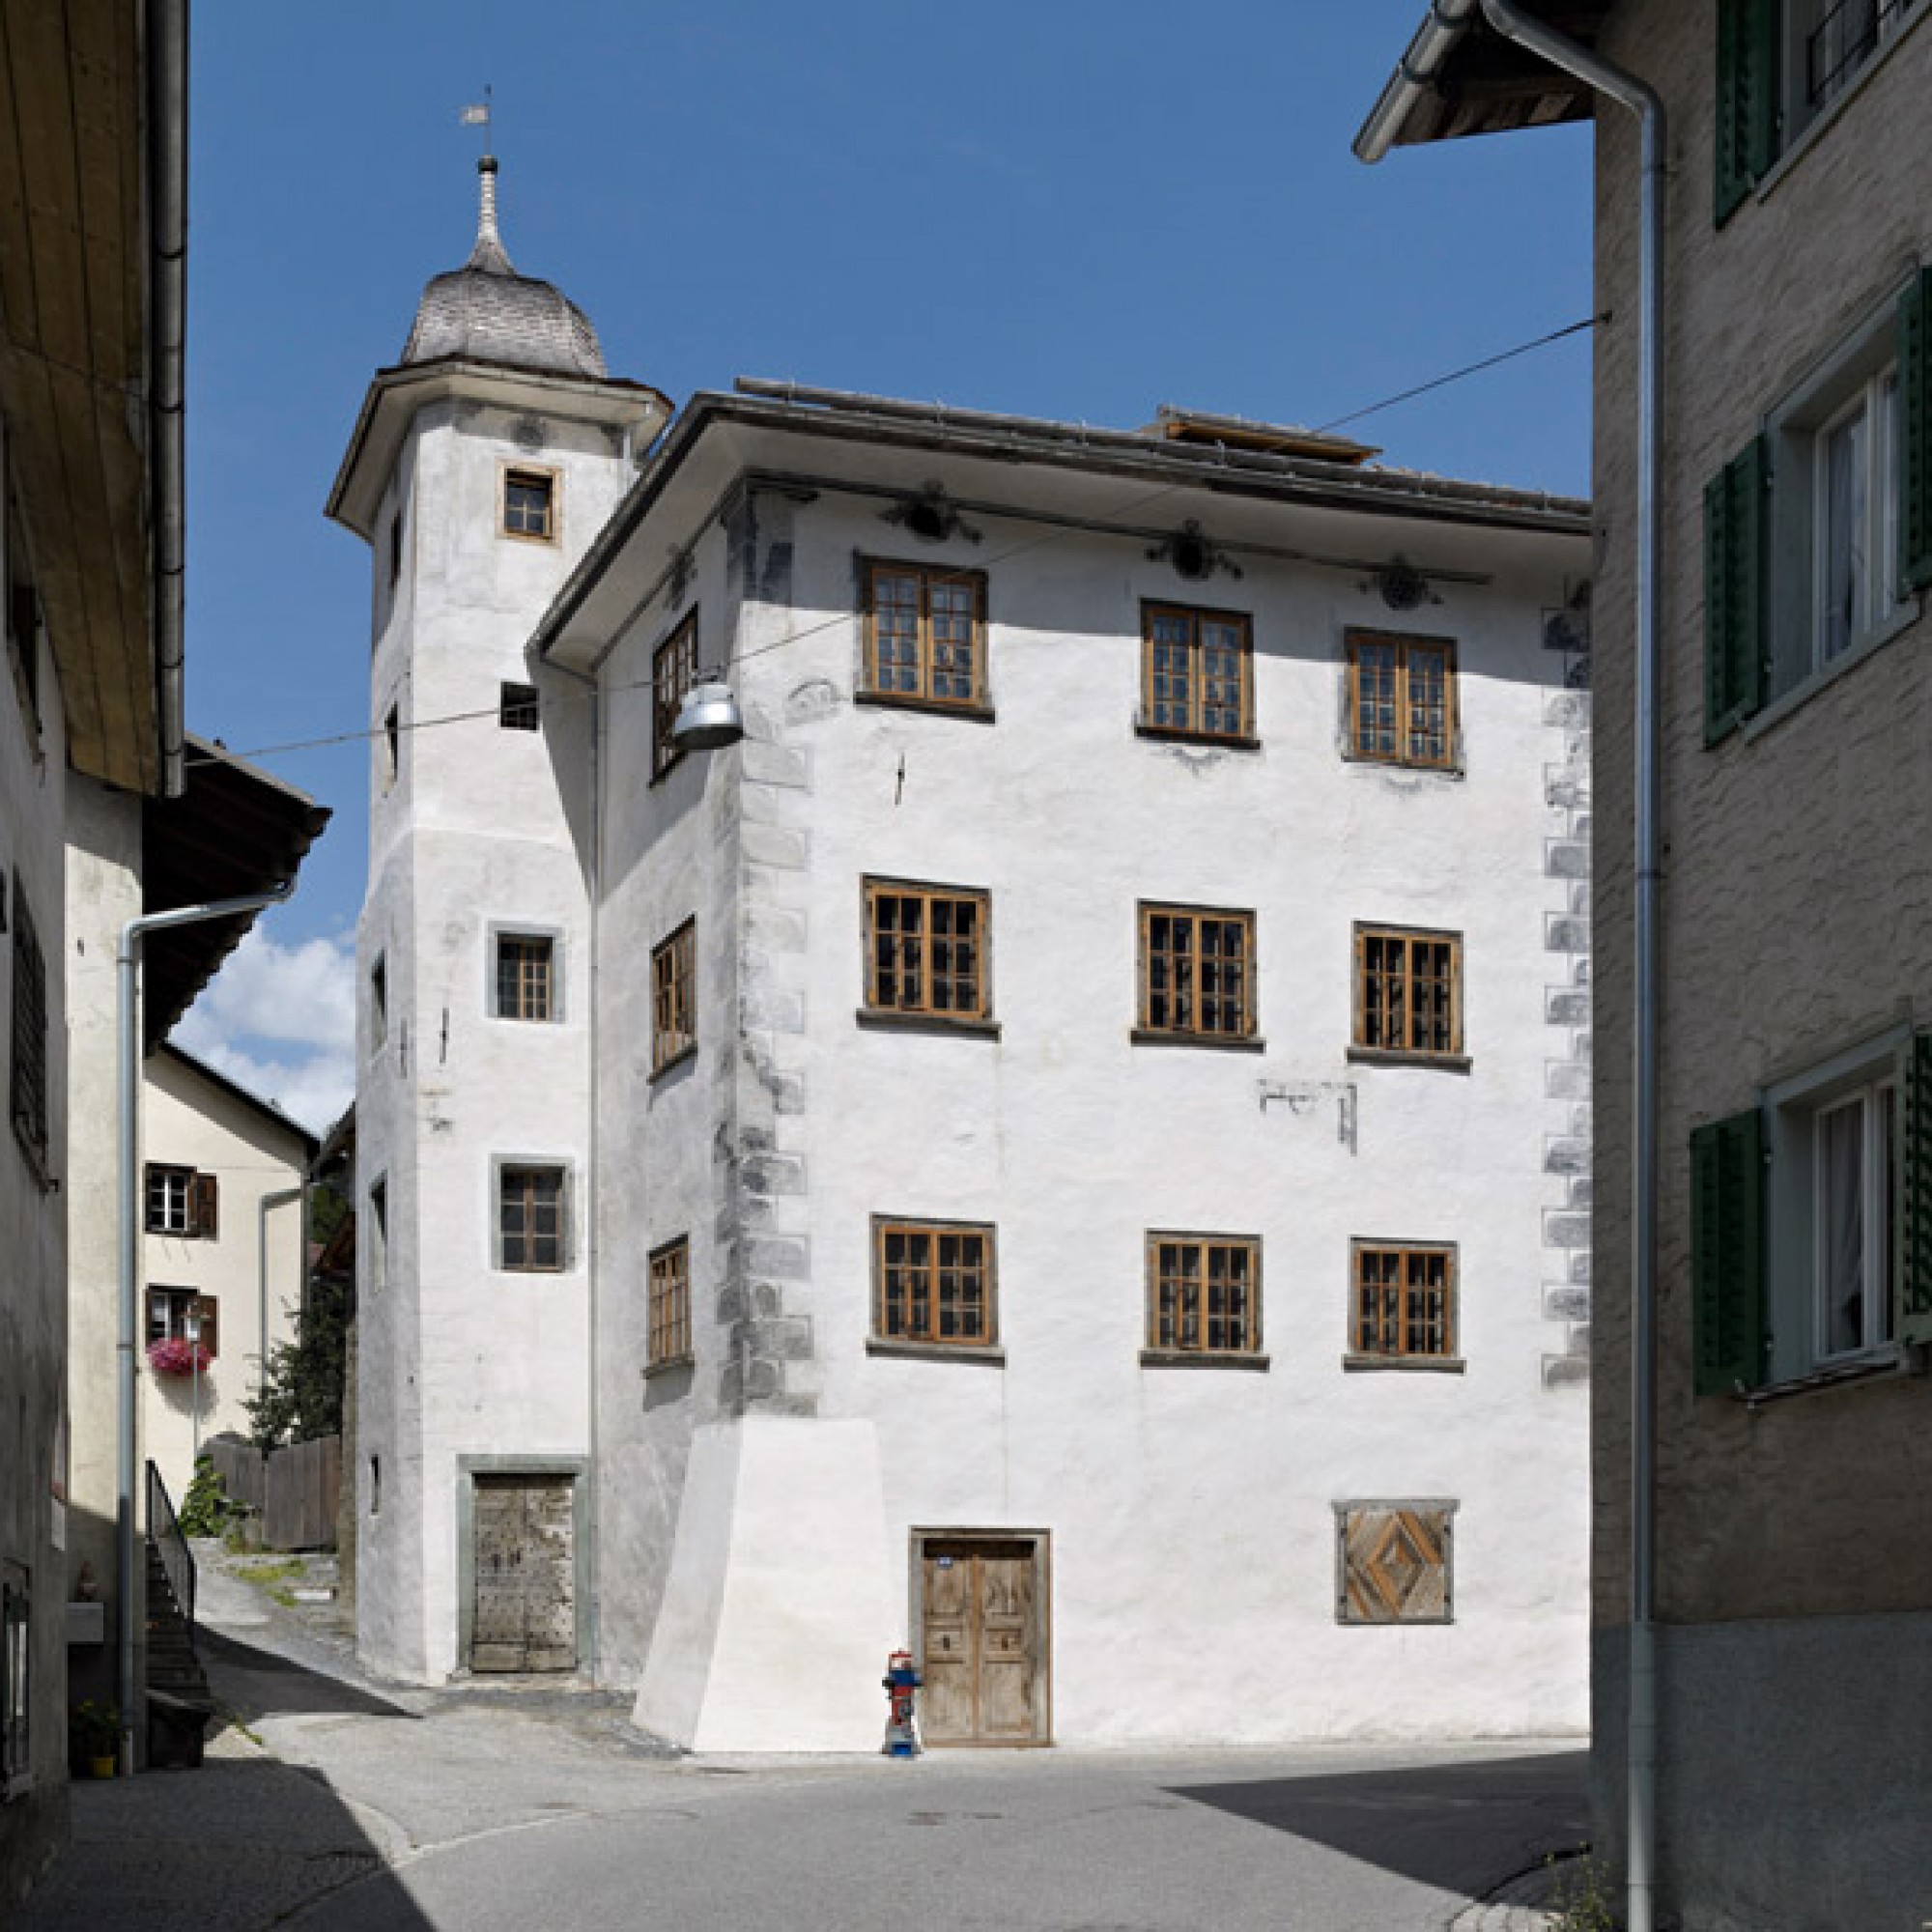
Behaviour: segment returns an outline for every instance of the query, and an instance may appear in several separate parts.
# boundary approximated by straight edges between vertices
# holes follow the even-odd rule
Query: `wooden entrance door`
[[[1037,1543],[1031,1540],[926,1538],[922,1548],[923,1689],[920,1700],[921,1731],[926,1743],[936,1746],[1023,1746],[1047,1742],[1045,1607]]]
[[[573,1483],[569,1476],[478,1475],[474,1477],[474,1591],[469,1666],[476,1671],[568,1671],[577,1666]]]

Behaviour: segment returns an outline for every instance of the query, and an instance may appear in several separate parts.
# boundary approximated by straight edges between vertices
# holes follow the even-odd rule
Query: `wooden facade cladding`
[[[1338,1558],[1337,1619],[1346,1625],[1439,1624],[1453,1622],[1453,1503],[1362,1503],[1337,1504]]]

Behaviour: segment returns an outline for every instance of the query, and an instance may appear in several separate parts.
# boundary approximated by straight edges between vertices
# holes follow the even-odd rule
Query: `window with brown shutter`
[[[1357,1240],[1353,1245],[1353,1302],[1350,1324],[1350,1350],[1356,1357],[1455,1359],[1456,1250],[1449,1245],[1397,1245]]]
[[[657,647],[652,658],[652,715],[653,719],[652,774],[654,781],[668,772],[685,754],[673,742],[672,728],[685,696],[696,679],[697,613],[694,609]]]
[[[689,1239],[682,1236],[653,1251],[649,1259],[647,1327],[648,1331],[648,1367],[657,1369],[690,1362],[693,1352],[691,1315]]]
[[[1337,1505],[1337,1621],[1347,1625],[1445,1624],[1453,1621],[1453,1502],[1359,1502]]]
[[[219,1193],[217,1177],[210,1173],[196,1173],[190,1187],[190,1233],[198,1238],[212,1240],[219,1236],[218,1197]]]
[[[994,1275],[994,1232],[991,1226],[874,1217],[875,1335],[881,1341],[929,1343],[944,1346],[983,1346],[997,1342],[996,1289]]]
[[[1452,769],[1456,763],[1457,693],[1454,640],[1352,629],[1346,636],[1349,684],[1350,753],[1359,759],[1426,768]]]
[[[1245,911],[1225,911],[1145,903],[1139,907],[1140,961],[1140,1036],[1222,1043],[1252,1040],[1256,1035],[1255,914]]]
[[[565,1264],[565,1192],[563,1169],[554,1166],[505,1166],[498,1174],[498,1266],[506,1271],[561,1271]]]
[[[652,1072],[661,1072],[696,1048],[695,918],[687,920],[654,950],[651,956],[652,995]]]
[[[863,883],[866,948],[865,1007],[872,1014],[895,1014],[944,1020],[985,1020],[989,1012],[989,895],[981,891],[867,878]]]
[[[167,1340],[188,1340],[192,1326],[211,1360],[220,1355],[218,1298],[187,1288],[155,1286],[148,1291],[147,1344]]]
[[[502,933],[497,939],[497,1017],[544,1023],[554,1018],[553,973],[554,943],[551,936]]]
[[[865,641],[862,696],[953,710],[982,711],[987,703],[985,623],[986,580],[983,573],[953,568],[869,560],[863,565]]]
[[[1148,1235],[1148,1350],[1154,1354],[1254,1355],[1261,1348],[1261,1243],[1256,1237],[1160,1233]]]
[[[1463,1051],[1462,942],[1460,934],[1357,924],[1354,930],[1355,967],[1355,1048],[1366,1053],[1464,1065]]]
[[[1151,603],[1143,605],[1143,702],[1141,729],[1161,734],[1250,744],[1254,741],[1252,622],[1246,614]]]
[[[144,1172],[145,1225],[147,1232],[187,1238],[213,1239],[218,1237],[218,1178],[182,1166],[149,1163]]]

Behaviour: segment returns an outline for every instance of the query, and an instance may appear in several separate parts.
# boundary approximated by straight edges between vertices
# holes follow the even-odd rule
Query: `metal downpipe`
[[[287,900],[295,887],[292,879],[267,893],[138,917],[123,925],[117,951],[117,992],[119,1316],[117,1346],[117,1587],[118,1699],[122,1721],[121,1769],[124,1776],[133,1773],[133,1726],[137,1693],[135,1639],[139,1536],[136,1520],[137,1430],[136,1354],[140,1330],[139,1100],[142,1056],[139,1032],[141,946],[147,932],[256,911]]]
[[[1480,0],[1492,28],[1636,114],[1640,128],[1636,628],[1634,676],[1635,904],[1634,1014],[1632,1279],[1632,1450],[1631,1621],[1627,1750],[1627,1932],[1654,1932],[1658,1705],[1655,1665],[1655,1500],[1658,1111],[1659,673],[1661,643],[1661,434],[1662,414],[1662,243],[1666,192],[1664,108],[1655,90],[1522,13],[1513,0]]]

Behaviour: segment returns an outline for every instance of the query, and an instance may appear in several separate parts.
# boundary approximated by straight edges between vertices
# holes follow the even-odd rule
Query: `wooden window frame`
[[[498,724],[501,729],[535,733],[541,730],[541,701],[538,688],[532,684],[504,680],[499,682]]]
[[[691,1365],[694,1358],[692,1322],[689,1236],[682,1235],[651,1251],[648,1260],[646,1374]]]
[[[1253,749],[1260,745],[1255,725],[1253,623],[1249,613],[1184,605],[1163,600],[1142,600],[1142,684],[1139,732],[1147,735]],[[1238,714],[1235,730],[1206,724],[1205,624],[1228,624],[1239,629],[1239,684]],[[1160,721],[1157,717],[1155,622],[1160,618],[1181,619],[1187,624],[1186,722]]]
[[[1444,637],[1352,627],[1345,633],[1348,697],[1348,756],[1353,761],[1450,772],[1459,771],[1460,718],[1457,640]],[[1440,756],[1416,751],[1411,691],[1411,655],[1422,653],[1440,658],[1443,685]],[[1367,742],[1367,717],[1364,702],[1363,647],[1394,650],[1393,750],[1383,751]]]
[[[1454,1369],[1463,1366],[1458,1345],[1460,1254],[1455,1243],[1355,1238],[1350,1244],[1349,1337],[1345,1367],[1416,1366]],[[1443,1272],[1438,1347],[1410,1346],[1419,1331],[1426,1336],[1431,1324],[1413,1315],[1413,1297],[1434,1292],[1429,1283],[1413,1279],[1414,1264],[1440,1263]],[[1397,1294],[1400,1309],[1392,1323],[1370,1310],[1367,1272],[1372,1259],[1396,1258],[1402,1278],[1396,1284],[1378,1284],[1378,1293]]]
[[[1145,1245],[1146,1276],[1145,1345],[1141,1355],[1142,1366],[1171,1366],[1213,1363],[1264,1367],[1262,1237],[1258,1236],[1161,1230],[1147,1232]],[[1215,1346],[1208,1339],[1215,1315],[1205,1304],[1212,1286],[1211,1253],[1217,1251],[1244,1256],[1247,1310],[1240,1320],[1242,1340]],[[1176,1277],[1163,1267],[1163,1249],[1199,1248],[1198,1273]],[[1163,1333],[1162,1288],[1171,1277],[1180,1280],[1184,1291],[1191,1286],[1193,1307],[1178,1299],[1168,1333]],[[1188,1340],[1185,1325],[1191,1314],[1196,1340]],[[1236,1318],[1225,1312],[1218,1320],[1232,1323]]]
[[[1388,1499],[1365,1498],[1335,1502],[1336,1533],[1336,1622],[1354,1629],[1449,1625],[1455,1623],[1455,1519],[1460,1505],[1452,1498]],[[1440,1607],[1408,1615],[1397,1605],[1393,1614],[1378,1613],[1387,1606],[1371,1601],[1362,1590],[1351,1588],[1350,1539],[1358,1519],[1384,1519],[1383,1534],[1403,1526],[1403,1519],[1411,1519],[1439,1546]],[[1359,1525],[1364,1532],[1373,1532],[1378,1525],[1364,1521]]]
[[[696,1052],[697,1044],[696,967],[696,915],[687,918],[652,950],[651,958],[652,1076],[659,1075]]]
[[[198,1322],[198,1339],[212,1364],[220,1356],[219,1297],[195,1288],[164,1284],[151,1284],[145,1291],[144,1349],[162,1339],[186,1338],[186,1320],[192,1316]]]
[[[877,1214],[871,1216],[872,1305],[872,1343],[883,1348],[948,1354],[996,1351],[999,1348],[997,1246],[995,1224]],[[948,1238],[976,1239],[980,1243],[977,1270],[980,1278],[980,1334],[949,1336],[939,1333],[941,1255],[938,1244]],[[914,1332],[910,1325],[890,1326],[888,1239],[894,1236],[918,1236],[929,1242],[926,1260],[918,1265],[925,1277],[923,1288],[917,1291],[926,1324],[923,1332]],[[971,1265],[962,1260],[956,1265],[963,1269]]]
[[[497,1164],[495,1266],[499,1272],[551,1274],[567,1272],[570,1266],[570,1189],[567,1166],[558,1162],[505,1159]],[[554,1259],[534,1259],[540,1237],[534,1225],[541,1204],[536,1197],[536,1184],[546,1179],[554,1181]],[[525,1223],[514,1236],[506,1224],[514,1203]],[[526,1251],[525,1259],[510,1260],[511,1240],[521,1241]]]
[[[143,1191],[143,1225],[145,1233],[180,1237],[189,1237],[193,1232],[193,1183],[196,1174],[191,1167],[152,1161],[145,1164]]]
[[[1259,1051],[1264,1044],[1259,1033],[1257,936],[1257,916],[1253,910],[1201,907],[1169,902],[1142,900],[1137,909],[1138,979],[1138,1019],[1132,1037],[1142,1043],[1178,1042]],[[1156,1024],[1153,1015],[1153,923],[1157,918],[1188,922],[1194,934],[1189,960],[1201,960],[1200,938],[1204,922],[1239,925],[1243,934],[1241,1014],[1244,1024],[1240,1032]],[[1189,986],[1193,1011],[1200,1011],[1199,987]],[[1171,986],[1164,991],[1171,1002],[1177,990]]]
[[[30,1791],[36,1782],[33,1768],[34,1651],[31,1636],[32,1613],[31,1572],[25,1565],[10,1560],[0,1563],[0,1802],[11,1801]]]
[[[862,923],[864,950],[862,1020],[978,1031],[991,1025],[991,895],[989,890],[868,876],[862,878]],[[935,1004],[935,956],[943,946],[957,944],[957,933],[941,936],[934,933],[933,908],[940,906],[974,908],[977,914],[972,982],[976,999],[971,1009],[943,1007]],[[918,956],[909,974],[902,963],[898,979],[917,978],[913,998],[889,1003],[882,1000],[878,911],[881,898],[916,901],[923,908],[920,931],[911,937]]]
[[[860,558],[864,653],[858,696],[864,701],[986,719],[992,716],[988,692],[987,573],[954,566],[868,557]],[[881,682],[878,617],[880,579],[900,576],[916,580],[918,586],[917,631],[913,642],[916,688],[910,691],[888,687]],[[935,585],[963,586],[971,590],[970,694],[964,697],[934,692],[936,675],[931,592]]]
[[[1470,1063],[1464,1049],[1463,936],[1460,932],[1359,922],[1353,925],[1352,999],[1354,1031],[1349,1056],[1352,1059],[1406,1065],[1433,1065],[1466,1070]],[[1445,1047],[1416,1044],[1416,1013],[1410,991],[1415,982],[1413,949],[1426,945],[1449,947],[1449,1044]],[[1404,948],[1403,987],[1404,1039],[1399,1044],[1370,1040],[1369,951],[1371,941],[1394,942]]]
[[[695,606],[665,637],[652,652],[652,783],[662,779],[682,760],[686,753],[672,741],[672,728],[684,698],[697,677],[698,611]]]
[[[499,535],[512,541],[555,546],[560,540],[561,511],[561,472],[554,467],[506,462],[499,467],[497,501],[497,530]],[[544,517],[541,530],[511,526],[511,495],[512,489],[541,487],[544,498]]]
[[[386,970],[386,953],[379,953],[371,963],[368,979],[371,1051],[380,1051],[385,1044],[388,1033],[388,995]]]
[[[556,970],[559,950],[554,934],[518,930],[499,930],[495,933],[491,1016],[508,1021],[537,1024],[553,1024],[561,1017]],[[512,962],[506,956],[516,949],[531,950],[531,954],[515,965],[514,996],[506,999],[505,967]],[[541,949],[541,980],[530,972],[536,956],[533,949]],[[540,998],[530,997],[540,989]]]

